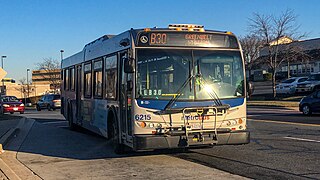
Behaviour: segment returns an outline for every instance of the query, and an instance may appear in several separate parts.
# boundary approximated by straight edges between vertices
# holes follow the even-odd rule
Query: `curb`
[[[19,132],[19,136],[9,144],[10,148],[10,150],[9,150],[4,153],[0,155],[0,168],[4,175],[8,179],[18,180],[25,179],[31,179],[33,180],[42,179],[32,171],[26,166],[17,159],[17,154],[20,147],[22,143],[32,127],[35,121],[36,120],[29,119],[32,121],[27,121],[27,118],[21,118],[19,123],[17,124],[15,128],[11,129],[15,129]],[[7,144],[10,139],[10,138],[9,138],[8,140],[7,138]],[[15,137],[11,135],[11,139],[13,137]],[[13,135],[15,135],[14,132]]]
[[[0,154],[4,153],[5,152],[3,148],[9,141],[13,137],[19,132],[19,127],[24,123],[25,119],[26,118],[22,118],[18,121],[20,122],[15,126],[17,127],[11,128],[1,137],[0,142]]]

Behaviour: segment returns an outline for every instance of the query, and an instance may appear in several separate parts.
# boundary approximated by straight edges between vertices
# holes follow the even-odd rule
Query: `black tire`
[[[303,115],[311,115],[312,113],[310,106],[306,104],[305,103],[302,107],[302,111]]]
[[[24,112],[20,112],[20,114],[24,114]]]
[[[14,112],[10,112],[10,114],[14,114]]]
[[[313,92],[318,91],[316,90],[320,90],[320,86],[316,86],[313,88]]]
[[[41,111],[41,109],[39,105],[36,105],[36,109],[37,111]]]
[[[52,111],[52,109],[50,105],[47,105],[47,107],[48,111]]]
[[[125,153],[125,149],[123,144],[120,143],[119,134],[119,128],[117,120],[114,118],[112,118],[110,125],[112,126],[108,126],[112,128],[108,129],[112,132],[109,133],[111,137],[110,138],[111,143],[112,141],[112,145],[113,151],[117,154],[123,154]]]
[[[68,108],[67,119],[70,131],[71,130],[76,130],[76,126],[73,122],[73,114],[71,108],[71,107]]]

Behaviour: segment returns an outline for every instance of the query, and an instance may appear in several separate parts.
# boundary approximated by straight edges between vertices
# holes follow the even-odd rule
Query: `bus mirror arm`
[[[132,91],[133,87],[133,83],[132,80],[128,80],[127,83],[127,91]]]
[[[135,66],[134,68],[135,63],[134,62],[134,58],[125,58],[124,61],[124,72],[127,73],[134,73],[135,71]]]

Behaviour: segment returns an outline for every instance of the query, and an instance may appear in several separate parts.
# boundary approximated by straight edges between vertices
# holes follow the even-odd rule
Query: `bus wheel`
[[[72,112],[73,111],[69,110],[67,116],[68,123],[70,131],[71,130],[76,130],[76,126],[73,122],[73,117]]]
[[[111,137],[113,151],[117,154],[123,154],[124,152],[124,145],[120,143],[119,134],[119,127],[117,122],[115,121],[113,121],[112,124],[111,132],[112,136],[112,139]]]

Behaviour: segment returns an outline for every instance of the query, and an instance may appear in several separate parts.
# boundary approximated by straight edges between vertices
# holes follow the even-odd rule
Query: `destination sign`
[[[222,34],[218,34],[198,32],[144,32],[139,35],[138,46],[144,46],[142,47],[151,46],[163,46],[186,47],[209,47],[230,48],[238,48],[238,44],[236,39],[234,36]]]

